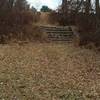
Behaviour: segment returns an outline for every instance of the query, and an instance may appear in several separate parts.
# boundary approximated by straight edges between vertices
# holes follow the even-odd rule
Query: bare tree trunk
[[[95,1],[96,13],[96,31],[97,33],[100,32],[100,11],[99,0],[97,0]]]
[[[16,0],[8,0],[8,4],[10,9],[12,9]]]
[[[96,8],[96,15],[97,25],[98,27],[100,20],[99,22],[100,13],[99,9],[100,10],[99,4],[99,0],[96,0],[95,4]]]
[[[98,18],[99,16],[99,8],[100,10],[99,4],[99,0],[96,0],[95,4],[96,6],[96,14]]]
[[[91,6],[91,0],[86,0],[86,5],[85,12],[88,16],[89,15]]]
[[[66,13],[68,10],[67,3],[69,2],[66,0],[62,0],[62,9],[63,13]]]
[[[62,0],[62,21],[64,26],[66,23],[65,19],[66,20],[68,16],[68,0]]]

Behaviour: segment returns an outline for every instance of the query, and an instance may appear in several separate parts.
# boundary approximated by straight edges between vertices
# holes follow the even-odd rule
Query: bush
[[[76,17],[76,24],[79,29],[79,31],[84,32],[95,32],[96,28],[96,22],[95,15],[93,14],[87,15],[83,13],[79,13]]]
[[[54,12],[56,11],[51,11],[53,12],[50,12],[49,16],[49,20],[50,24],[54,24],[59,22],[59,18],[58,13]]]
[[[92,42],[95,46],[99,46],[100,44],[100,31],[99,29],[96,33],[96,19],[94,14],[87,15],[83,13],[79,13],[81,14],[77,15],[76,24],[78,28],[77,32],[78,30],[78,36],[79,37],[75,36],[74,41],[75,45],[79,46],[84,45],[91,44]]]
[[[74,42],[75,46],[81,46],[89,44],[93,43],[91,44],[93,44],[97,47],[98,46],[100,46],[100,34],[98,33],[80,33],[79,36],[74,36]]]
[[[30,39],[31,35],[34,33],[33,24],[34,23],[35,23],[39,20],[36,18],[39,18],[37,13],[35,14],[34,14],[30,11],[24,11],[18,12],[12,11],[14,12],[7,13],[6,16],[0,18],[0,37],[1,41],[0,41],[1,43],[5,41],[10,40],[14,38],[21,40],[28,38]]]

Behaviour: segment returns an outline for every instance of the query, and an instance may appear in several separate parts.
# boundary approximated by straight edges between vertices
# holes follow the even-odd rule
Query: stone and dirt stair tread
[[[58,31],[49,30],[51,31],[46,30],[46,32],[51,33],[72,33],[72,31],[62,31],[56,30]]]
[[[60,26],[62,27],[57,26],[55,27],[41,26],[41,28],[44,32],[48,34],[48,39],[52,41],[64,41],[71,42],[73,37],[73,32],[71,28],[72,27],[66,26],[68,27],[64,27]]]
[[[40,26],[40,28],[43,28],[49,30],[49,29],[56,30],[73,30],[69,27],[50,27]]]
[[[69,37],[74,35],[71,34],[48,34],[49,38],[51,36],[58,37],[56,36],[63,37]]]

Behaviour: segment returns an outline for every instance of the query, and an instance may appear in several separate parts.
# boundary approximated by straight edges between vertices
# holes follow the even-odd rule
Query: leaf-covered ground
[[[0,48],[0,100],[100,100],[100,54],[92,50],[88,50],[74,47],[70,44],[42,43],[32,43],[21,46],[17,45],[1,45]]]

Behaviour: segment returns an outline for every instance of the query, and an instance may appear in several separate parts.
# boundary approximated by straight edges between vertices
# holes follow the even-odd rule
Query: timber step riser
[[[53,41],[64,41],[71,42],[73,38],[73,33],[71,28],[67,27],[42,27],[44,26],[41,27],[42,31],[44,31],[46,34],[47,32],[48,40]]]

